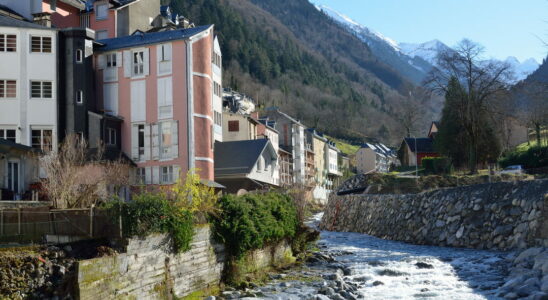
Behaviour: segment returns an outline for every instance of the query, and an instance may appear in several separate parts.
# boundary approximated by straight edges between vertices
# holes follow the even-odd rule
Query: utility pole
[[[415,144],[415,148],[416,164],[416,177],[418,181],[418,154],[417,143],[417,139],[415,135],[414,140]]]

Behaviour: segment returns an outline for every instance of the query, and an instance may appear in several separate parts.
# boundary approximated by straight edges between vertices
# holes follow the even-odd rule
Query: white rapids
[[[357,294],[362,299],[460,299],[464,300],[485,299],[499,299],[497,289],[503,285],[509,263],[506,259],[508,253],[502,252],[415,245],[381,239],[364,234],[339,232],[322,231],[318,245],[323,253],[335,256],[338,264],[350,271],[345,281],[359,283]],[[318,283],[306,282],[292,282],[290,289],[286,283],[275,281],[260,289],[264,292],[260,299],[326,299],[315,296]],[[309,225],[314,227],[320,221],[321,213],[315,216]],[[311,271],[315,267],[306,267],[305,270]]]

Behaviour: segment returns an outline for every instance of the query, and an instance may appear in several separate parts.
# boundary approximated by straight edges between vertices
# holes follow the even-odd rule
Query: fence
[[[120,234],[120,229],[117,220],[111,216],[105,211],[97,208],[81,209],[51,209],[47,207],[29,207],[25,208],[6,208],[0,209],[0,243],[34,243],[39,244],[52,240],[59,242],[81,239],[98,238],[118,237]]]

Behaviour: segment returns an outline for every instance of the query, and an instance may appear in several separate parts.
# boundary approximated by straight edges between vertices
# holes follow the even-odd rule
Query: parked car
[[[520,165],[513,165],[507,167],[500,172],[502,174],[522,174],[524,171],[522,166]]]

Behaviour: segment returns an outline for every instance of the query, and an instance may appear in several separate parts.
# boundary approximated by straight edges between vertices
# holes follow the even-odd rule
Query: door
[[[7,188],[13,192],[15,196],[19,193],[20,179],[20,175],[19,177],[20,171],[19,162],[17,161],[8,161],[7,168],[7,182],[8,180]]]

